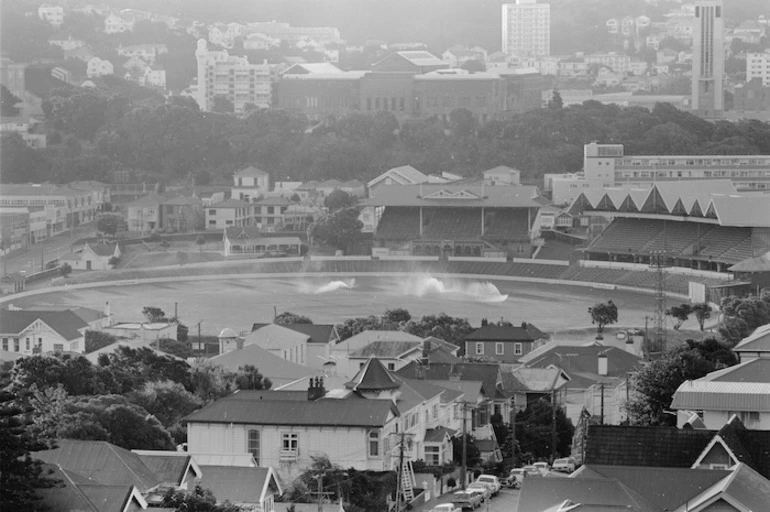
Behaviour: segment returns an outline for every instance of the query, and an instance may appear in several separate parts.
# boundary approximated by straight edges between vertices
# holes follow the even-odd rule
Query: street
[[[41,271],[47,262],[58,258],[71,251],[71,244],[78,239],[91,236],[95,233],[95,222],[75,228],[73,232],[68,230],[37,244],[29,245],[24,250],[16,251],[7,256],[2,256],[2,276],[19,271],[24,271],[29,274]]]
[[[503,488],[497,496],[492,498],[483,504],[476,512],[517,512],[519,499],[520,490],[516,490]],[[434,499],[420,507],[415,507],[415,512],[428,512],[438,504],[451,502],[452,492],[442,495],[438,499]]]

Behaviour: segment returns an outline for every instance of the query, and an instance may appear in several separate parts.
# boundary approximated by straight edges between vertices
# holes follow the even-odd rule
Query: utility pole
[[[604,414],[605,416],[604,407],[604,384],[603,382],[600,386],[601,391],[600,412],[600,424],[604,426]]]
[[[552,392],[552,424],[551,429],[552,437],[551,464],[555,460],[556,456],[557,432],[556,427],[556,413],[557,409],[556,398],[556,392],[555,388]]]
[[[404,491],[403,485],[404,473],[403,475],[404,463],[404,455],[407,437],[414,435],[407,432],[399,432],[390,434],[399,437],[399,451],[398,464],[397,479],[395,512],[399,512],[401,505],[401,495]]]
[[[178,302],[175,301],[174,304],[174,317],[178,322]]]
[[[511,425],[511,447],[512,463],[513,467],[517,467],[516,450],[516,411],[515,398],[511,398],[511,411],[510,415],[511,419],[510,421]]]
[[[322,503],[323,495],[323,474],[321,473],[316,477],[317,481],[317,489],[318,501],[317,499],[318,512],[323,512],[323,507]]]

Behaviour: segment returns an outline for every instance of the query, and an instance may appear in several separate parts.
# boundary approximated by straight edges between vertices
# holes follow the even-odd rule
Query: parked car
[[[576,460],[572,457],[565,458],[556,459],[553,464],[552,469],[554,471],[558,471],[562,472],[571,473],[575,471],[576,467]]]
[[[477,483],[476,482],[469,484],[466,488],[467,491],[472,493],[477,494],[481,497],[481,501],[484,502],[492,497],[492,493],[489,487],[482,483]]]
[[[491,492],[494,497],[499,493],[502,486],[500,481],[497,476],[492,475],[482,474],[476,480],[476,482],[485,484],[490,487]]]
[[[460,508],[451,503],[440,504],[435,506],[430,512],[462,512]]]
[[[510,471],[509,477],[509,481],[515,481],[517,486],[521,486],[524,480],[527,476],[526,471],[522,468],[515,468]]]
[[[538,469],[543,476],[544,476],[549,472],[550,468],[547,462],[537,462],[532,465],[538,468]]]
[[[533,465],[527,465],[522,468],[529,478],[530,477],[539,477],[543,476],[540,470],[540,469]]]
[[[451,503],[463,510],[473,510],[479,507],[481,503],[481,497],[477,494],[466,491],[458,491],[453,493]]]

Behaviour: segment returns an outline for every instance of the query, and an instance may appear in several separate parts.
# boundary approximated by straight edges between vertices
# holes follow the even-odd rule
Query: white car
[[[482,502],[484,502],[492,497],[492,493],[488,486],[482,483],[475,482],[470,484],[466,487],[466,491],[474,494],[479,496]]]
[[[548,464],[545,462],[537,462],[533,464],[540,472],[544,477],[547,473],[548,473],[550,469]]]
[[[555,471],[570,473],[574,472],[576,468],[576,460],[572,457],[556,459],[553,464],[552,470]]]
[[[495,496],[501,491],[502,485],[498,477],[493,475],[482,474],[477,478],[476,482],[485,484],[489,487],[493,496]]]
[[[522,468],[528,477],[539,477],[543,476],[543,475],[540,470],[540,469],[533,465],[527,465]]]
[[[451,503],[440,504],[435,506],[430,512],[462,512],[461,508],[457,507]]]

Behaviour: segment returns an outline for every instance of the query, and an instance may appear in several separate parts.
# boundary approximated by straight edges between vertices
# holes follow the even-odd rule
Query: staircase
[[[404,497],[404,501],[407,503],[411,502],[414,498],[414,492],[415,480],[413,468],[411,461],[407,460],[404,460],[401,473],[401,489]]]

